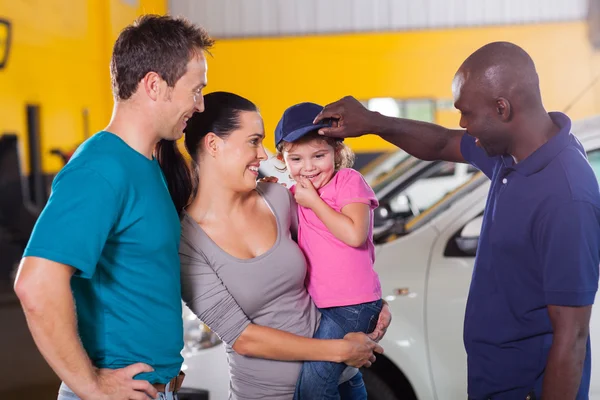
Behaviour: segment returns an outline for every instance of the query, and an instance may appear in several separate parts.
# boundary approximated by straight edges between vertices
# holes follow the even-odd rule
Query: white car
[[[385,350],[372,367],[363,371],[370,400],[464,400],[466,396],[467,368],[463,339],[464,315],[484,208],[489,188],[489,180],[480,172],[469,173],[436,191],[430,201],[430,207],[420,208],[411,199],[415,186],[431,182],[431,177],[456,165],[452,163],[415,161],[411,168],[393,179],[386,179],[376,192],[381,204],[375,215],[376,257],[376,268],[381,280],[384,297],[390,304],[393,321],[381,343]],[[208,389],[212,400],[226,400],[228,391],[228,373],[225,353],[221,346],[211,347],[207,344],[203,350],[188,351],[185,356],[186,386]],[[600,117],[574,123],[573,130],[587,149],[589,161],[595,171],[600,172]],[[600,400],[600,368],[593,368],[590,391],[590,399]],[[600,343],[600,316],[593,312],[591,324],[592,343]],[[408,197],[405,208],[395,208],[399,197]],[[599,345],[592,345],[592,358],[597,360],[600,355]],[[215,337],[210,333],[205,333],[205,337]]]

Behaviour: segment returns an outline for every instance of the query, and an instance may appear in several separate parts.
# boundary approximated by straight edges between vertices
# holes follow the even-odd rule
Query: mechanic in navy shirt
[[[495,42],[478,49],[460,67],[453,81],[454,106],[461,112],[460,126],[466,130],[451,130],[432,124],[389,117],[367,110],[355,98],[348,97],[327,106],[316,119],[334,118],[333,127],[321,129],[323,134],[339,137],[353,137],[373,132],[418,158],[429,160],[437,159],[471,163],[487,175],[491,182],[465,316],[464,340],[468,358],[468,399],[588,399],[591,365],[589,326],[592,305],[597,291],[600,256],[600,192],[596,178],[580,142],[570,133],[571,123],[566,114],[546,112],[542,103],[538,77],[533,61],[523,49],[511,43]]]

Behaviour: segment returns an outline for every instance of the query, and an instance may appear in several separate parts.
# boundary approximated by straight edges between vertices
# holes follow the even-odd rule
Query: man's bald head
[[[469,86],[473,85],[473,89],[480,91],[491,98],[506,98],[515,106],[522,108],[541,105],[541,97],[537,72],[533,61],[527,52],[515,44],[507,42],[494,42],[484,46],[477,50],[466,59],[458,70],[457,75],[462,75],[465,84]]]
[[[533,60],[522,48],[511,43],[503,42],[494,42],[481,47],[467,58],[456,73],[452,88],[456,107],[461,113],[460,125],[479,140],[479,144],[491,155],[506,154],[526,124],[528,118],[543,111],[538,77]]]

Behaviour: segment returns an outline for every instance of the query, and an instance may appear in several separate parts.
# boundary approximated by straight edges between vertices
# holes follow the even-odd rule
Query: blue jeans
[[[302,370],[296,388],[294,400],[312,400],[316,399],[331,400],[362,400],[367,399],[366,390],[360,372],[349,381],[337,386],[341,374],[347,366],[346,364],[321,361],[308,361],[303,364]],[[375,329],[382,306],[382,300],[355,305],[320,309],[322,315],[320,324],[313,338],[326,339],[342,339],[347,333],[354,332],[370,333]]]
[[[80,398],[63,382],[60,387],[58,396],[56,400],[80,400]],[[168,386],[166,392],[159,392],[157,399],[160,400],[178,400],[177,394],[169,390]]]
[[[346,400],[367,400],[367,394],[366,389],[360,370],[351,379],[347,381],[342,383],[338,385],[339,394],[339,398]]]

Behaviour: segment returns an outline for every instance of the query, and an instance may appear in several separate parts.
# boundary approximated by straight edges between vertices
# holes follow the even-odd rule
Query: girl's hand
[[[305,178],[301,177],[298,182],[295,189],[295,199],[298,204],[304,207],[309,208],[313,208],[316,202],[320,200],[320,196],[310,180]]]

